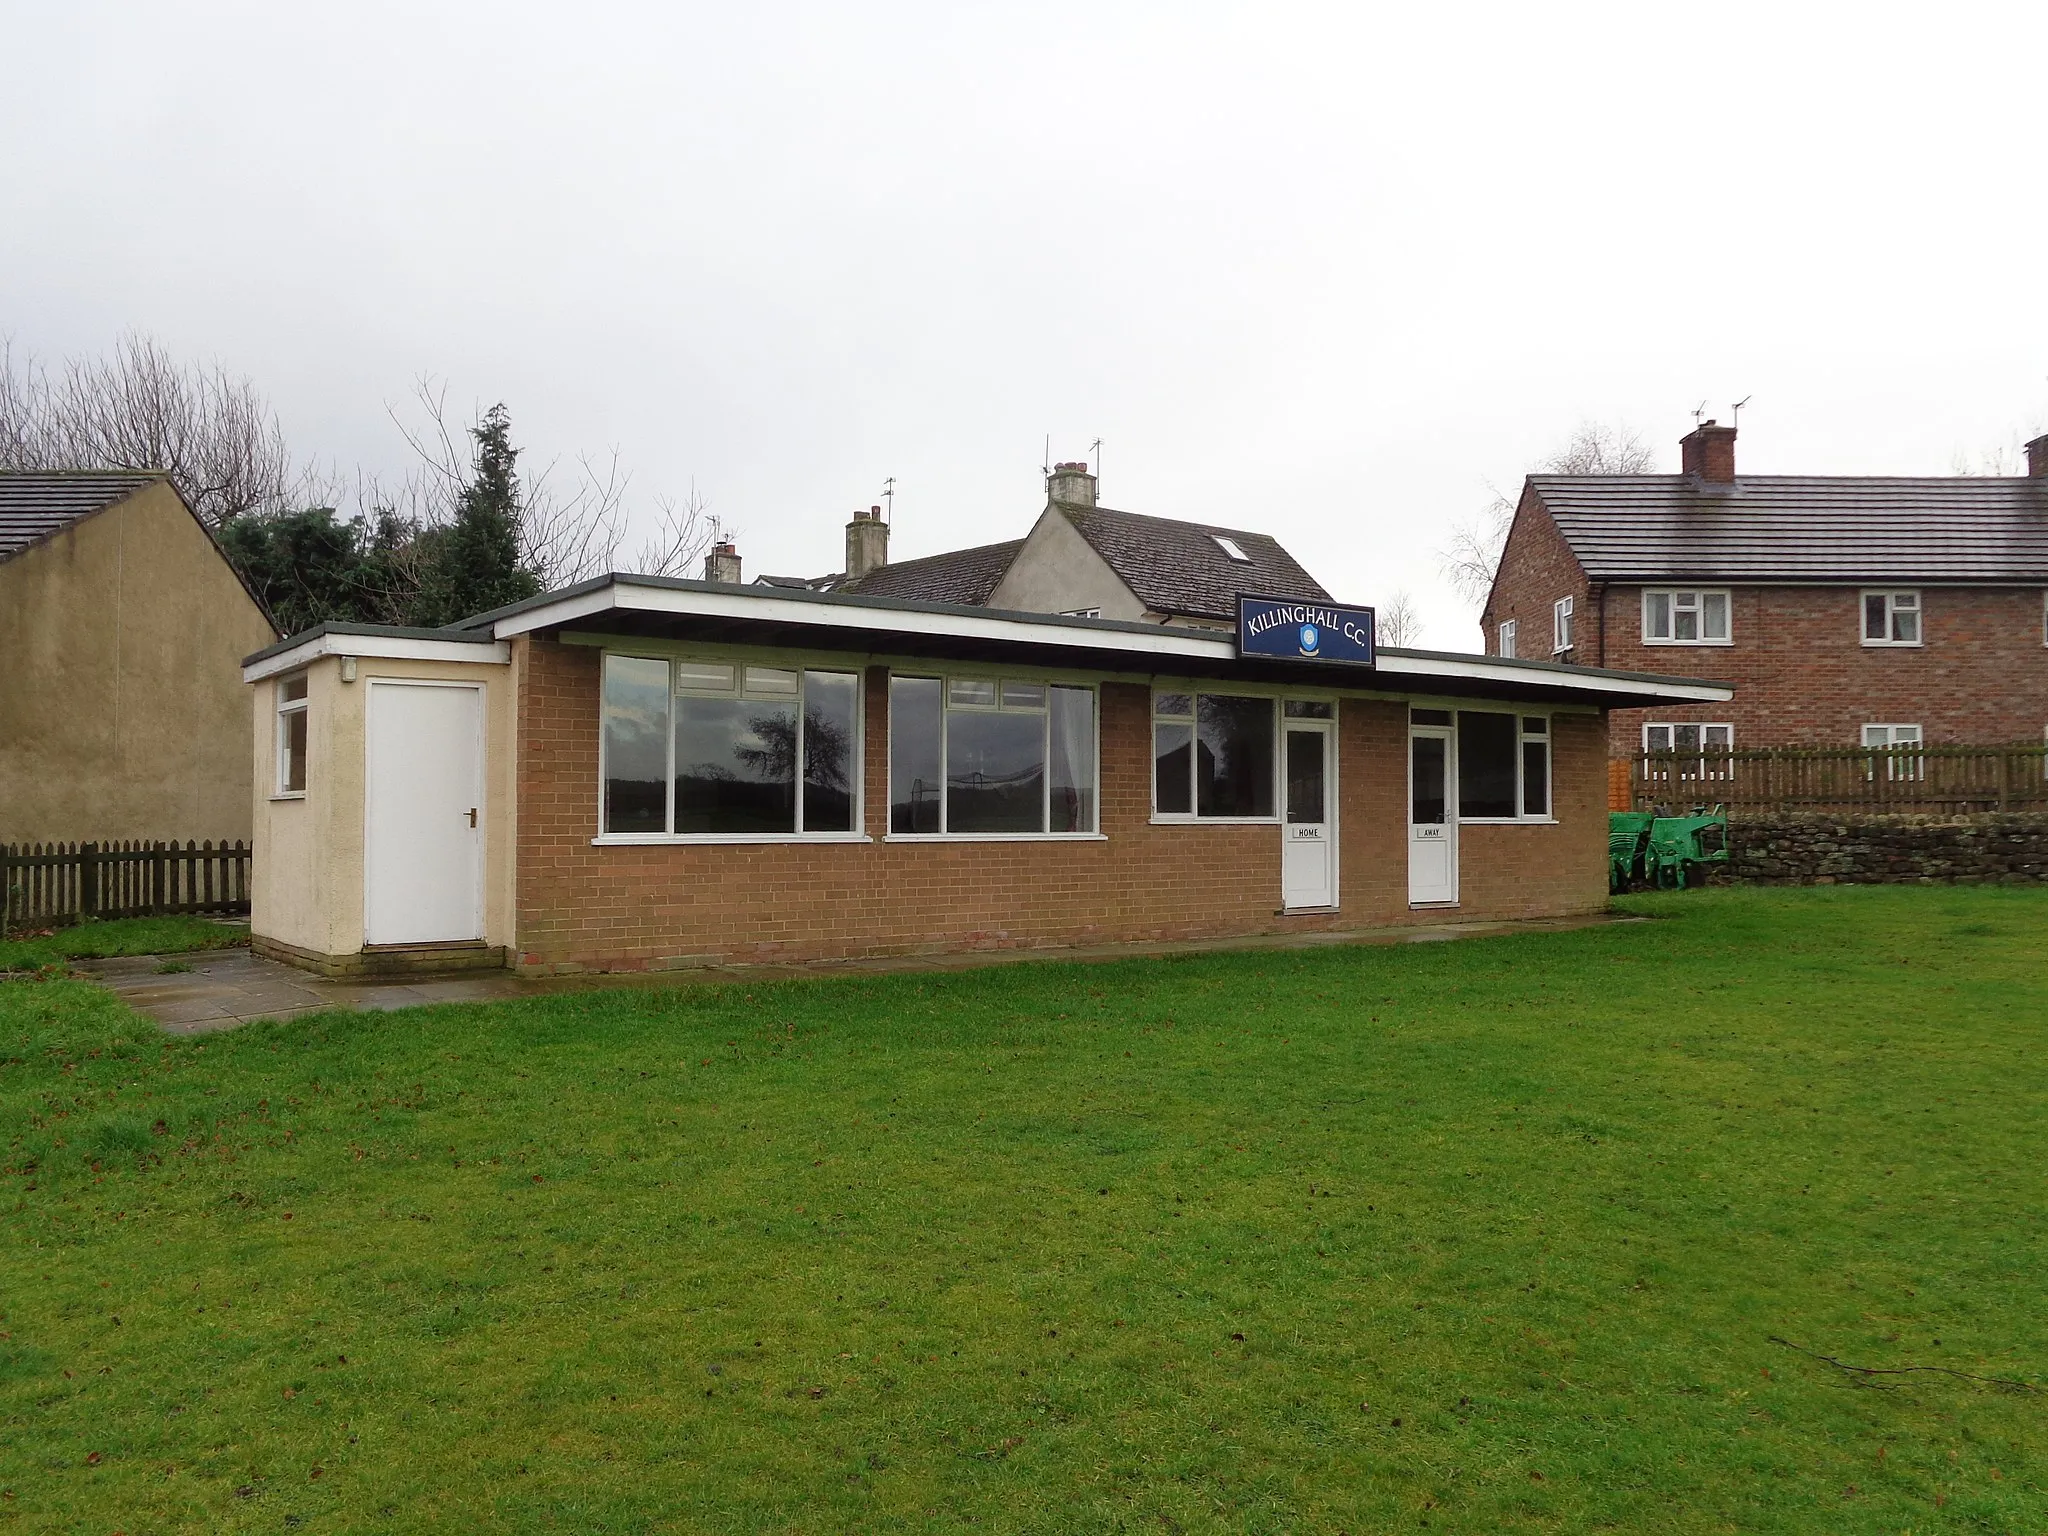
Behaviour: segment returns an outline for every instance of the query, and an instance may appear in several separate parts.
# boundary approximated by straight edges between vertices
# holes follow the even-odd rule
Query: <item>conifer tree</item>
[[[517,472],[518,449],[511,444],[508,409],[501,403],[492,406],[478,426],[468,429],[476,444],[469,476],[458,501],[454,518],[447,525],[423,531],[419,538],[421,582],[412,622],[427,627],[445,625],[538,594],[541,583],[520,561],[521,487]]]

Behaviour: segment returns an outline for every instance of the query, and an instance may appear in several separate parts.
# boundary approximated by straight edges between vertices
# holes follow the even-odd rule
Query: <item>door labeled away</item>
[[[374,944],[452,942],[482,939],[482,690],[479,686],[381,681],[368,683],[366,747],[365,870],[365,943]]]
[[[1306,724],[1289,721],[1284,732],[1284,758],[1286,791],[1282,859],[1283,906],[1289,909],[1331,907],[1337,903],[1337,859],[1330,766],[1334,740],[1329,724]]]
[[[1449,810],[1449,793],[1452,780],[1452,734],[1449,728],[1411,727],[1409,869],[1409,894],[1411,905],[1454,904],[1458,901],[1457,821]]]

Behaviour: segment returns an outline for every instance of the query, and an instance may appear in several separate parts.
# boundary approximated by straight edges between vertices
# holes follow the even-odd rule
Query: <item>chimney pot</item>
[[[1097,477],[1090,471],[1087,462],[1063,462],[1056,465],[1047,482],[1049,499],[1054,502],[1086,507],[1097,505]]]
[[[734,542],[726,539],[715,542],[705,557],[703,580],[737,585],[742,582],[742,563]]]
[[[1706,419],[1681,441],[1682,472],[1706,484],[1732,484],[1735,480],[1735,453],[1736,427],[1722,427],[1713,419]]]
[[[2048,434],[2043,434],[2025,443],[2025,451],[2027,458],[2027,473],[2029,478],[2048,479]]]

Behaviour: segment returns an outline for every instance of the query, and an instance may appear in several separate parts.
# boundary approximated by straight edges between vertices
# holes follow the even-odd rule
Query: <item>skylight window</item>
[[[1212,538],[1231,560],[1243,563],[1251,563],[1251,558],[1232,537],[1220,534],[1211,534]]]

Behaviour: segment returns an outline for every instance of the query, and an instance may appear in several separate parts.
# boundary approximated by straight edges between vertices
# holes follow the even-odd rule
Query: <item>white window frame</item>
[[[1674,758],[1671,764],[1677,768],[1677,782],[1725,780],[1733,776],[1733,764],[1724,762],[1719,768],[1709,768],[1705,754],[1709,751],[1720,750],[1733,753],[1733,722],[1645,721],[1641,728],[1642,751],[1646,754],[1654,752],[1679,752],[1683,750],[1676,745],[1676,731],[1684,727],[1697,727],[1700,732],[1699,756],[1695,758]],[[1651,764],[1646,766],[1652,782],[1670,782],[1670,776],[1658,771],[1665,764]],[[1722,741],[1712,744],[1706,739],[1709,732],[1722,732]],[[1658,731],[1665,734],[1661,745],[1653,738]],[[1692,772],[1686,772],[1688,762],[1692,764]]]
[[[1922,747],[1926,746],[1923,725],[1916,723],[1865,723],[1861,728],[1861,744],[1865,749],[1880,750],[1903,747]],[[1915,756],[1888,757],[1886,761],[1886,776],[1888,780],[1919,780],[1925,777],[1925,757]],[[1875,779],[1875,762],[1866,769],[1866,778]],[[1872,739],[1876,733],[1883,733],[1882,739]]]
[[[1152,689],[1146,744],[1148,784],[1152,825],[1281,825],[1284,819],[1282,754],[1283,750],[1284,708],[1282,693],[1258,687],[1190,682],[1184,685],[1155,685]],[[1232,698],[1264,698],[1272,703],[1273,730],[1272,755],[1274,814],[1267,816],[1202,816],[1196,808],[1186,812],[1161,812],[1157,803],[1158,778],[1156,762],[1157,727],[1160,723],[1187,724],[1196,728],[1194,742],[1199,742],[1199,696],[1203,695]],[[1190,715],[1160,715],[1157,701],[1162,694],[1186,695],[1195,701]],[[1199,795],[1194,779],[1196,752],[1190,751],[1189,805],[1198,807]]]
[[[1091,619],[1098,619],[1102,617],[1101,609],[1097,607],[1088,607],[1061,611],[1061,616]]]
[[[1103,727],[1100,683],[997,670],[920,669],[914,665],[891,669],[888,679],[889,693],[888,814],[893,817],[896,720],[893,683],[898,679],[938,682],[940,693],[939,768],[939,806],[941,830],[935,833],[884,832],[884,842],[921,843],[1107,841],[1101,830],[1102,798],[1101,756]],[[1093,697],[1093,826],[1081,832],[952,832],[946,829],[948,813],[949,736],[946,717],[952,713],[1035,713],[1044,719],[1045,768],[1041,824],[1050,827],[1051,760],[1051,692],[1056,687],[1088,691]],[[997,703],[987,706],[953,704],[952,684],[963,681],[995,683]],[[1034,710],[1001,702],[1005,685],[1035,686],[1045,690],[1045,703]]]
[[[591,841],[598,845],[830,844],[867,842],[865,795],[866,668],[859,659],[840,656],[737,655],[730,653],[658,651],[606,646],[600,663],[598,707],[599,744],[596,807],[597,832]],[[782,696],[748,692],[747,669],[793,671],[798,675],[795,804],[795,832],[752,833],[608,832],[605,827],[605,788],[608,777],[608,733],[605,726],[603,665],[613,656],[665,663],[668,675],[668,716],[665,779],[665,819],[671,830],[675,822],[675,710],[678,697],[777,698]],[[854,726],[850,749],[852,789],[851,831],[802,831],[804,739],[803,674],[808,671],[851,675],[855,681]],[[678,688],[678,667],[685,665],[728,666],[735,672],[731,689]]]
[[[1862,645],[1867,648],[1922,648],[1925,640],[1925,611],[1919,589],[1865,589],[1859,594],[1858,625]],[[1869,605],[1873,599],[1883,600],[1884,637],[1874,638],[1869,634]],[[1899,627],[1898,618],[1903,613],[1912,614],[1914,635],[1911,639],[1894,639]]]
[[[1553,655],[1561,654],[1571,649],[1574,643],[1573,625],[1574,613],[1574,599],[1572,595],[1567,595],[1556,600],[1553,605]]]
[[[1545,712],[1530,712],[1513,705],[1492,705],[1466,700],[1448,706],[1452,715],[1451,730],[1452,753],[1448,762],[1447,813],[1461,826],[1555,825],[1555,765],[1554,735],[1556,714]],[[1462,814],[1460,730],[1457,717],[1461,713],[1510,714],[1516,718],[1514,761],[1515,780],[1514,797],[1517,813],[1509,817],[1469,817]],[[1526,803],[1524,744],[1532,740],[1546,744],[1547,788],[1545,810],[1539,815],[1522,810]],[[1530,722],[1543,720],[1541,731],[1530,731]],[[1411,723],[1416,706],[1411,705]]]
[[[278,679],[274,685],[275,715],[275,738],[273,791],[271,798],[277,800],[304,800],[310,780],[310,717],[308,710],[310,683],[308,675],[302,672]],[[298,789],[288,788],[287,767],[289,759],[288,735],[290,718],[293,714],[304,718],[306,729],[306,749],[300,765],[304,781]],[[286,689],[295,682],[304,686],[298,699],[286,699]]]
[[[1510,619],[1500,623],[1497,632],[1497,655],[1504,659],[1517,659],[1518,620]],[[2048,619],[2044,619],[2044,624],[2048,624]]]
[[[1732,646],[1733,610],[1731,590],[1726,588],[1698,587],[1659,587],[1644,589],[1642,593],[1642,638],[1645,645],[1674,646]],[[1727,633],[1722,636],[1710,638],[1705,635],[1708,598],[1720,598]],[[1652,622],[1653,598],[1665,598],[1670,632],[1662,636],[1654,632]],[[1697,638],[1675,638],[1678,625],[1678,617],[1683,611],[1696,614]],[[1681,603],[1680,598],[1691,599],[1690,603]]]

